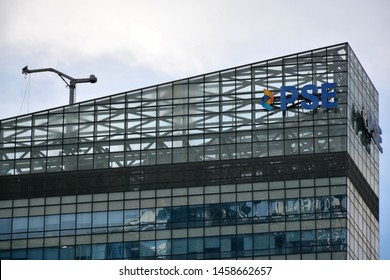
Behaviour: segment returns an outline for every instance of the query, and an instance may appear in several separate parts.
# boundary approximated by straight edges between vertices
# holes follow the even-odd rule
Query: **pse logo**
[[[261,100],[261,105],[266,109],[270,111],[272,110],[271,104],[273,104],[274,100],[274,96],[272,92],[266,89],[264,89],[264,95],[262,99]]]
[[[337,102],[335,101],[336,95],[336,91],[337,83],[323,83],[320,88],[313,84],[305,85],[301,90],[300,95],[297,87],[293,86],[282,86],[280,90],[280,110],[286,110],[288,104],[293,104],[301,95],[300,102],[300,106],[304,109],[315,109],[320,106],[323,108],[333,108],[337,107]],[[272,106],[275,100],[275,95],[270,91],[264,88],[264,95],[261,99],[261,105],[266,109],[270,111],[272,110]]]

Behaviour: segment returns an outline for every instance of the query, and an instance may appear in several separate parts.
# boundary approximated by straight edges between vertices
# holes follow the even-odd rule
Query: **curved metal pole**
[[[44,72],[53,72],[59,75],[69,87],[70,90],[69,95],[69,103],[70,105],[75,103],[75,88],[77,83],[96,83],[97,79],[94,75],[90,75],[90,76],[91,77],[87,78],[76,79],[53,68],[49,68],[33,69],[32,70],[28,69],[28,66],[25,66],[22,70],[22,74],[26,75],[31,73]],[[69,80],[69,84],[63,79],[65,78]]]

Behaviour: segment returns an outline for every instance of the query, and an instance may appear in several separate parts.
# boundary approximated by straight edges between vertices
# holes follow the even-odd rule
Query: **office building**
[[[11,118],[0,120],[0,259],[379,259],[379,155],[382,151],[378,113],[379,95],[348,43],[343,43],[140,89]]]

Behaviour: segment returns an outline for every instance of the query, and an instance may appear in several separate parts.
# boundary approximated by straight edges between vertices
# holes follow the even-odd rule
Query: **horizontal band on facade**
[[[128,191],[133,190],[145,190],[217,185],[288,180],[307,179],[347,176],[355,187],[377,220],[379,220],[379,199],[369,185],[348,153],[344,152],[327,153],[304,155],[228,160],[193,163],[186,163],[163,165],[132,167],[109,169],[100,169],[84,171],[5,176],[0,177],[0,200],[71,195]]]

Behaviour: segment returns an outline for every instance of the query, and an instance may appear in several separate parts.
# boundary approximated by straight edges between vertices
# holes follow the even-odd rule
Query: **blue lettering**
[[[311,101],[311,104],[305,101],[302,101],[301,106],[305,109],[314,109],[318,107],[319,100],[318,99],[314,94],[318,92],[318,88],[314,85],[307,85],[302,88],[302,96],[306,99]],[[311,93],[309,92],[310,90],[311,92]]]
[[[335,101],[330,101],[328,100],[336,97],[336,91],[327,91],[330,90],[335,90],[337,86],[337,83],[323,83],[321,87],[321,91],[322,107],[325,108],[333,108],[337,107],[337,102]]]
[[[292,86],[282,86],[281,89],[281,108],[282,110],[286,110],[287,106],[287,103],[292,103],[297,100],[298,96],[298,91],[296,87]],[[286,96],[287,91],[291,93],[291,96],[289,97]]]

